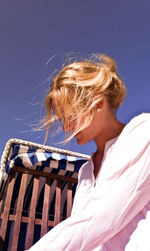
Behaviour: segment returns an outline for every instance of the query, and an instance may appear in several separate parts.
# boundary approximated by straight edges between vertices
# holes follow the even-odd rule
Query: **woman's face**
[[[98,141],[99,138],[105,133],[105,129],[109,120],[110,113],[110,109],[108,103],[106,99],[104,99],[100,101],[99,105],[96,110],[95,108],[93,119],[91,121],[90,117],[84,116],[86,117],[83,117],[79,127],[79,130],[75,135],[76,140],[79,145],[83,145],[91,141],[91,140]],[[61,120],[63,125],[63,130],[66,132],[75,133],[76,127],[76,120],[73,120],[68,124],[63,113],[62,111],[61,114],[57,112],[58,110],[59,109],[55,109],[55,111]],[[80,129],[81,127],[81,131]]]
[[[102,134],[103,130],[103,123],[102,118],[100,112],[101,111],[95,111],[95,114],[91,122],[75,135],[76,140],[79,145],[83,145],[91,141],[92,140],[96,141],[98,137]]]
[[[94,116],[92,120],[89,118],[83,118],[83,119],[80,126],[81,130],[75,134],[75,136],[76,140],[79,145],[83,145],[93,140],[96,142],[97,138],[104,132],[105,128],[106,119],[105,118],[105,111],[102,109],[96,109],[95,112]],[[62,120],[63,126],[63,128],[65,132],[69,132],[74,133],[76,124],[75,125],[75,120],[68,128]]]

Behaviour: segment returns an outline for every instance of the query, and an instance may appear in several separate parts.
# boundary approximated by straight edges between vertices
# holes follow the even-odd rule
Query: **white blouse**
[[[100,170],[95,181],[93,170],[93,164],[92,159],[83,165],[79,172],[79,180],[76,193],[71,216],[67,219],[59,224],[49,232],[30,249],[30,251],[38,250],[41,251],[109,251],[150,251],[150,114],[142,114],[136,117],[129,122],[118,137],[111,140],[106,143],[105,148],[104,155]]]

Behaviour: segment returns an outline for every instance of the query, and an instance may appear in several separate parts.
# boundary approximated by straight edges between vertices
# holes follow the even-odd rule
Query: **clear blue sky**
[[[40,112],[41,104],[49,85],[45,80],[55,69],[61,66],[65,53],[72,52],[79,54],[87,55],[91,53],[105,53],[113,57],[117,62],[120,75],[126,84],[128,90],[128,94],[125,102],[118,112],[119,119],[123,122],[127,122],[134,116],[142,112],[150,112],[150,0],[128,0],[124,1],[118,0],[32,0],[15,0],[11,1],[5,0],[1,0],[0,5],[0,109],[1,120],[0,127],[0,156],[6,143],[11,138],[19,138],[39,143],[43,143],[44,137],[44,132],[33,132],[30,126],[40,119]],[[89,154],[96,149],[93,143],[83,146],[78,146],[74,139],[70,145],[70,149],[75,151],[82,152]],[[47,67],[45,66],[48,59],[56,54],[60,54],[49,63]],[[66,146],[57,146],[64,148]]]

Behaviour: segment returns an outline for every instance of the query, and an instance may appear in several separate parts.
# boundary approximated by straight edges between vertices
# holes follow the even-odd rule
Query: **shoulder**
[[[115,143],[110,150],[110,158],[109,162],[110,162],[112,167],[114,167],[110,170],[109,168],[109,175],[111,178],[118,177],[116,178],[121,177],[122,174],[126,172],[129,173],[135,171],[133,172],[140,170],[141,174],[145,170],[149,170],[150,166],[150,115],[149,113],[141,114],[133,118],[125,127]],[[136,167],[137,168],[132,168],[132,167]]]
[[[82,181],[86,181],[91,179],[92,177],[93,168],[92,165],[92,161],[90,158],[90,160],[83,164],[80,169],[78,173],[78,183],[81,183]]]
[[[150,124],[150,113],[143,113],[141,114],[136,116],[132,119],[131,120],[129,123],[129,124],[134,125],[149,124]]]
[[[126,155],[127,159],[129,158],[133,158],[142,155],[144,156],[144,151],[145,153],[145,154],[149,154],[150,142],[150,113],[143,113],[133,118],[125,127],[121,137],[120,138],[120,150],[122,150],[122,154]],[[148,149],[148,151],[145,150]]]
[[[131,160],[131,159],[135,159],[134,160],[140,156],[144,156],[147,155],[147,157],[150,153],[150,113],[144,113],[135,117],[126,125],[121,134],[117,140],[115,144],[116,153],[119,154],[119,158],[116,159],[120,159],[124,160],[124,163]]]
[[[126,126],[124,132],[125,136],[126,136],[132,139],[137,140],[143,137],[147,139],[148,140],[150,140],[150,113],[143,113],[137,116],[132,119],[131,120]]]

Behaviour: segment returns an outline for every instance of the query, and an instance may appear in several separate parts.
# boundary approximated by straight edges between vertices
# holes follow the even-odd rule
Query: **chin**
[[[80,139],[76,139],[78,145],[83,145],[88,143],[90,141],[85,141]]]
[[[86,143],[78,142],[76,143],[79,145],[84,145]]]

